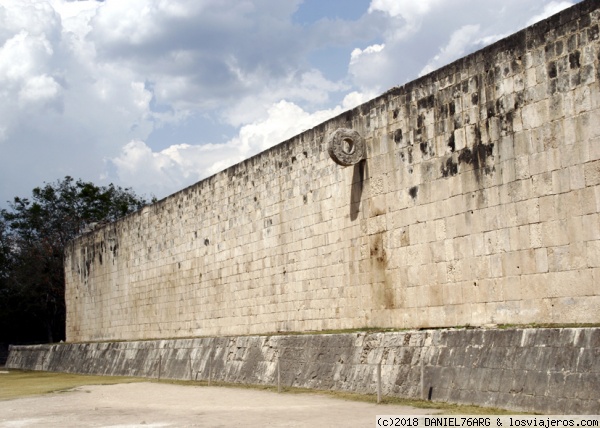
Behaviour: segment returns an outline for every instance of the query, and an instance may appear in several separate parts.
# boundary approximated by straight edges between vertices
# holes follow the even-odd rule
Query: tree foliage
[[[53,341],[64,339],[65,313],[64,290],[64,251],[66,243],[95,224],[113,221],[144,206],[148,202],[130,189],[112,185],[99,186],[67,176],[62,180],[33,189],[31,199],[15,197],[8,210],[0,210],[0,337],[0,341],[25,342]]]

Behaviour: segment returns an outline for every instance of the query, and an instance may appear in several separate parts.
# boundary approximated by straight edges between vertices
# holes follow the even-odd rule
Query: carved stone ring
[[[363,137],[355,130],[343,128],[339,128],[331,133],[328,140],[328,152],[333,161],[342,166],[348,166],[353,165],[361,161],[365,155],[365,142]]]

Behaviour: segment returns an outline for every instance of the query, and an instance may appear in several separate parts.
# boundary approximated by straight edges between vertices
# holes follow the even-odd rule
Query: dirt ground
[[[440,410],[415,408],[396,405],[381,405],[337,399],[315,394],[278,394],[274,392],[238,388],[175,385],[143,382],[111,385],[92,385],[79,387],[65,392],[57,392],[39,396],[0,401],[0,427],[186,427],[374,427],[375,415],[440,413]]]

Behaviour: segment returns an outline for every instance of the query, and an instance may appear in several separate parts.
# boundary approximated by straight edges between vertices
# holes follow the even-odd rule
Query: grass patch
[[[500,329],[508,329],[531,328],[595,328],[600,327],[600,323],[543,323],[532,323],[528,324],[499,324],[498,327]]]
[[[409,406],[419,408],[439,410],[439,414],[450,415],[500,415],[527,414],[518,412],[495,408],[485,407],[481,407],[473,405],[463,405],[432,401],[385,396],[382,399],[381,405],[396,405]],[[325,396],[337,399],[352,401],[371,403],[377,403],[377,395],[360,394],[348,392],[290,387],[282,387],[282,393],[289,394],[309,394]],[[211,386],[231,388],[259,390],[273,392],[277,393],[277,387],[270,385],[258,385],[238,384],[216,381],[212,381]],[[188,381],[164,379],[160,381],[149,379],[148,381],[181,385],[208,386],[208,381]]]
[[[77,387],[87,385],[103,385],[147,381],[146,379],[138,378],[106,376],[98,376],[50,372],[32,371],[10,370],[4,369],[1,371],[9,373],[0,373],[0,400],[5,400],[54,392],[65,391]]]

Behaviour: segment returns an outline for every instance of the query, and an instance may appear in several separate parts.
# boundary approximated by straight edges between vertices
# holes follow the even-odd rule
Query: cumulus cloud
[[[28,79],[21,88],[18,96],[20,105],[23,105],[48,102],[56,98],[60,91],[60,85],[52,77],[42,74],[43,75],[34,76]]]
[[[92,181],[109,180],[162,196],[278,143],[388,89],[442,65],[571,4],[563,0],[506,0],[497,3],[477,0],[373,0],[357,19],[342,19],[330,14],[311,23],[295,24],[294,13],[300,7],[314,7],[314,3],[297,0],[127,0],[0,0],[0,204],[16,195],[23,195],[44,181],[53,181],[67,174]],[[204,127],[214,122],[225,136],[193,124],[199,116]]]
[[[418,31],[422,26],[424,18],[443,2],[440,0],[422,0],[418,1],[406,0],[372,0],[368,10],[368,13],[381,12],[389,16],[394,24],[389,26],[385,32],[386,37],[391,40],[400,41],[408,38]]]
[[[545,5],[543,9],[540,13],[535,15],[528,20],[527,23],[528,26],[547,18],[575,4],[571,1],[552,1]]]
[[[459,57],[463,56],[469,47],[479,44],[477,39],[475,37],[480,31],[480,25],[466,25],[453,32],[448,43],[440,49],[440,52],[434,56],[420,72],[419,76],[429,73]]]
[[[208,1],[160,1],[132,0],[127,2],[107,1],[94,17],[89,37],[95,44],[99,60],[123,62],[152,82],[157,103],[171,105],[177,108],[217,108],[261,91],[266,81],[273,83],[309,69],[302,60],[307,49],[302,40],[302,29],[293,25],[290,18],[299,1],[264,0],[252,2],[240,2],[236,0]]]
[[[0,48],[0,83],[2,88],[0,92],[0,127],[5,130],[5,136],[14,122],[22,114],[19,110],[38,103],[45,104],[58,96],[60,91],[60,86],[56,79],[57,72],[47,65],[53,61],[56,52],[50,40],[57,34],[60,23],[49,4],[29,4],[25,1],[21,6],[25,14],[19,13],[13,8],[6,9],[0,6],[0,23],[2,44]]]
[[[384,49],[385,45],[383,44],[376,44],[374,45],[369,46],[366,48],[361,50],[360,48],[356,48],[351,52],[350,59],[350,64],[357,61],[362,56],[380,52]]]
[[[162,150],[154,151],[143,141],[134,140],[124,146],[118,156],[107,160],[108,168],[119,180],[144,192],[160,195],[166,195],[207,177],[290,138],[368,100],[370,95],[357,92],[352,92],[345,96],[341,104],[332,108],[309,113],[292,102],[282,100],[272,105],[267,111],[267,117],[262,120],[242,126],[237,136],[222,144],[205,144],[201,145],[179,144],[172,145]]]
[[[534,21],[544,18],[572,4],[568,1],[508,0],[501,2],[487,2],[475,0],[457,0],[453,1],[431,0],[416,1],[404,0],[372,0],[368,10],[370,15],[379,15],[387,20],[382,25],[382,41],[376,45],[386,47],[376,51],[359,47],[349,64],[349,74],[353,84],[365,91],[374,90],[381,91],[409,81],[432,71],[516,31],[525,27]]]
[[[400,16],[407,21],[416,19],[418,17],[426,14],[430,12],[432,8],[441,3],[441,0],[422,0],[418,1],[404,0],[372,0],[368,10],[368,12],[381,11],[388,13],[392,17]]]
[[[3,201],[19,193],[11,176],[28,169],[32,172],[19,183],[25,191],[45,180],[50,181],[65,174],[96,180],[101,176],[111,179],[101,159],[118,157],[126,141],[147,141],[153,130],[166,126],[175,126],[196,114],[207,114],[238,127],[265,118],[267,108],[279,99],[287,99],[313,106],[326,104],[331,93],[348,89],[347,85],[329,80],[319,71],[310,67],[304,58],[306,50],[300,32],[291,22],[290,17],[298,3],[293,1],[263,0],[253,2],[223,1],[116,1],[21,0],[0,3],[0,143],[4,155],[0,158],[0,193]],[[157,153],[178,142],[170,141],[154,149]],[[44,161],[45,168],[29,168]]]
[[[99,62],[95,56],[95,45],[86,39],[91,18],[101,3],[90,1],[73,3],[62,0],[46,1],[24,0],[0,3],[0,130],[0,145],[3,155],[0,159],[0,194],[3,202],[15,195],[22,194],[19,187],[28,190],[44,181],[51,181],[67,174],[96,179],[103,169],[100,153],[118,153],[124,138],[146,138],[153,127],[153,118],[150,109],[151,94],[145,88],[144,79],[121,64]],[[63,21],[60,15],[61,11],[67,11]]]
[[[343,82],[332,82],[325,78],[320,71],[312,69],[302,73],[292,74],[284,79],[273,81],[266,80],[262,88],[250,97],[241,97],[238,101],[223,109],[221,115],[222,120],[236,127],[264,119],[268,116],[271,105],[278,100],[287,99],[313,107],[327,104],[330,94],[350,89],[350,85]]]

